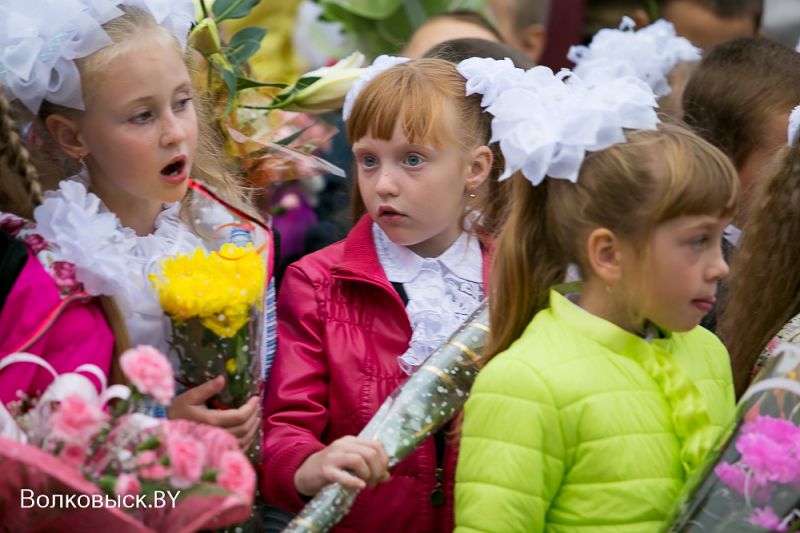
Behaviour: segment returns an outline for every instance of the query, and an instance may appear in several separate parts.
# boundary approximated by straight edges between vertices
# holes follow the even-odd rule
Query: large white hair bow
[[[171,31],[183,46],[194,16],[193,0],[0,0],[0,84],[4,87],[9,100],[19,99],[31,112],[37,113],[43,100],[75,109],[84,109],[79,73],[74,60],[85,57],[110,44],[111,40],[102,28],[103,24],[123,14],[118,5],[133,5],[149,11],[157,22]]]
[[[590,82],[599,77],[635,76],[647,83],[659,98],[671,92],[667,77],[678,62],[695,61],[701,59],[701,51],[684,38],[677,36],[673,24],[664,20],[659,20],[639,31],[635,31],[635,24],[630,18],[624,17],[618,29],[602,29],[594,36],[589,46],[574,46],[569,49],[568,58],[576,64],[574,71],[578,76]]]
[[[603,79],[590,84],[566,69],[555,75],[549,68],[540,66],[521,72],[513,72],[505,62],[485,69],[474,68],[478,63],[471,59],[459,64],[459,71],[468,78],[467,86],[490,96],[487,111],[493,115],[491,142],[499,142],[505,161],[505,170],[499,179],[506,179],[519,170],[534,185],[540,184],[545,177],[576,181],[586,152],[601,150],[625,141],[624,129],[655,129],[658,123],[656,98],[649,86],[635,77]]]

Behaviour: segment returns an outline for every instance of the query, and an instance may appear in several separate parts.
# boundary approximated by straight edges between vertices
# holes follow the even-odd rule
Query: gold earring
[[[471,192],[468,194],[469,198],[474,199],[478,196],[477,195],[475,192]]]

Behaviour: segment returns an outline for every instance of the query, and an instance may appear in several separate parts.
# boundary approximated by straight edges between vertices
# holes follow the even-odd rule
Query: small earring
[[[477,195],[475,192],[471,192],[468,194],[469,198],[474,199],[478,196]]]

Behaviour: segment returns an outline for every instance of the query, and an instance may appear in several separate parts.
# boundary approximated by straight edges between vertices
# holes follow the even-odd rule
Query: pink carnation
[[[255,491],[256,477],[255,471],[250,463],[240,451],[226,451],[222,456],[220,463],[220,471],[217,478],[219,485],[247,499],[251,497]]]
[[[171,365],[165,356],[155,348],[148,346],[138,346],[125,352],[120,359],[120,363],[122,370],[139,392],[150,395],[163,405],[168,405],[175,394],[175,388],[173,372]]]
[[[114,490],[115,494],[120,496],[129,495],[134,495],[139,494],[141,487],[138,478],[132,475],[123,473],[117,479]]]
[[[781,524],[781,520],[770,507],[765,507],[760,509],[755,509],[753,514],[747,519],[753,524],[762,527],[770,531],[784,532],[788,529],[786,525]]]
[[[86,445],[102,428],[110,416],[101,410],[97,405],[88,402],[80,396],[70,395],[62,400],[58,410],[52,415],[52,427],[53,435],[58,439],[68,443],[79,445]]]
[[[200,441],[169,434],[167,445],[171,470],[171,479],[174,486],[178,488],[185,488],[199,481],[202,474],[206,456],[206,449]]]
[[[742,428],[743,433],[757,433],[765,436],[777,443],[792,446],[797,446],[800,442],[800,428],[791,421],[769,416],[757,416],[754,421],[745,424]]]
[[[719,477],[728,488],[741,495],[745,495],[746,490],[749,494],[749,497],[753,498],[757,503],[764,503],[768,501],[774,492],[775,486],[767,484],[765,482],[759,483],[751,476],[747,474],[739,463],[732,465],[723,461],[714,470],[715,474]]]
[[[158,480],[158,481],[166,479],[169,474],[169,469],[160,463],[158,455],[152,450],[147,450],[138,454],[136,460],[136,464],[139,468],[139,474],[143,479]]]
[[[759,433],[748,433],[737,439],[736,448],[741,454],[743,462],[753,470],[755,480],[761,485],[765,482],[790,483],[800,480],[800,463],[794,455],[793,445],[773,440],[767,436]]]
[[[82,445],[68,444],[64,448],[59,455],[59,458],[63,460],[67,464],[72,467],[77,469],[81,468],[86,458],[85,450]]]

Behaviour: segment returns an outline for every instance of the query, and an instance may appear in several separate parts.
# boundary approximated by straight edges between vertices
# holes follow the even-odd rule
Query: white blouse
[[[408,298],[406,309],[413,331],[408,350],[398,358],[399,365],[409,375],[423,364],[435,349],[450,337],[478,306],[483,298],[483,257],[478,239],[463,232],[453,244],[439,256],[434,258],[423,258],[405,247],[393,243],[377,224],[372,224],[372,233],[379,261],[390,282],[402,284]]]
[[[47,240],[57,245],[56,259],[73,263],[76,268],[76,277],[90,294],[112,295],[120,307],[133,345],[144,344],[153,345],[165,354],[169,353],[170,322],[162,310],[155,291],[151,287],[148,276],[157,272],[160,259],[180,253],[190,253],[200,246],[206,250],[216,249],[229,239],[229,231],[215,234],[214,229],[235,220],[222,206],[207,201],[196,208],[197,224],[201,233],[212,237],[203,241],[179,216],[181,206],[179,202],[164,205],[164,210],[156,217],[154,233],[139,237],[132,229],[123,227],[117,216],[108,210],[98,197],[87,190],[88,177],[84,174],[61,182],[59,189],[46,193],[43,204],[35,209],[34,216],[38,232]]]

